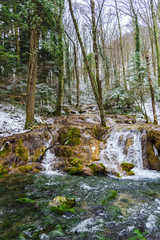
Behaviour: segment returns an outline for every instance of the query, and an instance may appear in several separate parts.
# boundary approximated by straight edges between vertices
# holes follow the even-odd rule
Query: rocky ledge
[[[158,126],[142,124],[136,124],[134,118],[129,116],[121,116],[115,115],[106,117],[108,127],[104,128],[100,124],[93,121],[92,122],[88,121],[88,117],[84,115],[72,115],[70,116],[54,117],[54,124],[38,126],[27,132],[18,134],[0,139],[0,176],[9,173],[20,173],[37,172],[45,170],[42,162],[48,151],[53,155],[53,163],[56,155],[57,160],[53,165],[52,170],[59,170],[67,172],[72,175],[85,175],[89,176],[96,175],[105,175],[110,173],[100,161],[100,151],[104,148],[111,131],[114,127],[114,124],[118,124],[119,128],[126,129],[138,129],[142,135],[142,146],[143,162],[144,168],[154,169],[160,171],[160,161],[159,157],[160,149],[160,127]],[[119,168],[119,172],[125,175],[130,175],[120,164]],[[128,147],[132,144],[132,139],[126,141],[125,151],[127,155]],[[119,176],[119,173],[113,170],[113,174]]]

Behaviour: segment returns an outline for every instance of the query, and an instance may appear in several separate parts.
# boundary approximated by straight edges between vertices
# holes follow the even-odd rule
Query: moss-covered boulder
[[[91,170],[94,176],[95,175],[105,175],[107,171],[106,170],[106,169],[103,163],[98,163],[94,164],[96,163],[92,163],[87,166],[91,169]]]
[[[81,138],[80,129],[77,127],[72,127],[68,128],[62,127],[64,128],[60,129],[59,133],[59,137],[58,140],[61,144],[62,145],[69,145],[73,146],[81,144],[80,143],[80,136]]]
[[[4,167],[6,172],[6,168],[7,169],[12,172],[10,173],[15,173],[19,172],[26,173],[32,171],[38,172],[38,168],[37,171],[33,166],[31,167],[27,166],[29,161],[32,165],[33,161],[36,164],[38,158],[42,155],[46,148],[45,146],[48,140],[49,140],[50,134],[47,127],[45,126],[41,126],[33,129],[28,132],[18,134],[0,139],[0,165],[1,163]]]
[[[135,168],[134,167],[134,164],[125,162],[121,163],[121,165],[122,169],[128,173],[132,170],[131,169]]]
[[[65,170],[71,175],[81,175],[82,173],[82,161],[76,158],[70,160],[69,158],[69,165],[67,169]]]
[[[75,199],[70,199],[66,197],[62,196],[58,196],[56,197],[50,202],[49,202],[48,206],[49,204],[51,211],[58,213],[63,213],[65,211],[73,211],[73,209],[72,209],[76,204],[76,203]]]

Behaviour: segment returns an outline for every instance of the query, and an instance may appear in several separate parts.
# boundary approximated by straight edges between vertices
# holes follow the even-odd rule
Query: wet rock
[[[125,162],[121,163],[121,166],[123,170],[127,172],[127,173],[131,171],[131,169],[135,168],[134,167],[134,164]]]
[[[52,211],[58,213],[62,213],[66,211],[70,211],[76,204],[76,203],[75,199],[70,199],[66,197],[62,196],[59,196],[55,197],[51,202],[50,201],[48,205],[50,206]]]
[[[37,158],[42,154],[45,149],[45,145],[48,140],[49,136],[49,133],[46,126],[41,126],[28,132],[19,134],[4,138],[0,140],[0,145],[1,149],[0,154],[0,163],[5,163],[6,167],[6,168],[10,169],[11,168],[17,168],[32,162],[36,162]]]
[[[157,127],[153,127],[149,129],[148,128],[147,135],[147,144],[146,148],[148,164],[146,162],[146,165],[148,165],[148,168],[151,169],[160,171],[160,128],[158,125]]]
[[[129,147],[133,144],[133,137],[132,136],[128,136],[126,140],[125,141],[125,145],[123,153],[124,151],[124,155],[125,153],[127,155]]]

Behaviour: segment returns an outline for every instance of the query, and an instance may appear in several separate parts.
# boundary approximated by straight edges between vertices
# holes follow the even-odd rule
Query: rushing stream
[[[0,240],[12,239],[21,240],[27,239],[38,240],[58,239],[69,240],[80,240],[84,239],[93,240],[99,239],[103,240],[130,239],[141,239],[156,240],[160,239],[160,180],[131,181],[129,180],[119,180],[108,177],[93,177],[71,176],[66,174],[58,175],[50,175],[38,174],[26,176],[18,175],[7,176],[0,179],[0,234]],[[47,203],[57,196],[64,196],[76,199],[76,206],[74,209],[75,212],[66,212],[61,215],[51,212]],[[34,200],[34,203],[23,203],[16,200],[25,197]],[[113,191],[118,193],[116,199],[108,201],[105,200]],[[141,238],[136,237],[141,234]]]

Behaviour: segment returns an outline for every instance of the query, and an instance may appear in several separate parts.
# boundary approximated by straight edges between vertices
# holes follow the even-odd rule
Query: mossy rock
[[[131,171],[131,168],[132,170],[135,166],[133,165],[135,164],[125,162],[121,163],[121,166],[123,170],[127,172],[127,173]]]
[[[103,163],[97,164],[91,163],[93,164],[89,164],[88,167],[90,168],[94,175],[102,175],[106,174],[106,169]]]
[[[129,171],[128,174],[130,176],[132,176],[136,174],[132,171]]]
[[[8,142],[4,143],[4,144],[1,149],[0,152],[0,156],[3,156],[10,153],[11,151],[10,145],[9,142]]]
[[[125,142],[124,154],[126,154],[127,155],[129,147],[133,144],[133,137],[128,137]]]
[[[23,203],[37,203],[33,200],[28,198],[18,198],[17,201]]]
[[[4,167],[1,163],[0,165],[0,175],[2,175],[4,170]]]
[[[14,147],[13,151],[17,156],[17,157],[25,162],[29,161],[28,160],[28,154],[29,156],[28,152],[28,148],[23,145],[23,140],[21,139],[20,138],[18,142]]]
[[[63,157],[67,157],[65,158],[71,157],[72,153],[72,150],[70,146],[56,146],[54,147],[55,155],[61,157],[62,156]]]
[[[92,132],[93,130],[93,136],[97,139],[101,141],[102,139],[103,134],[104,136],[104,132],[105,134],[110,127],[104,127],[97,125],[93,128]]]
[[[105,205],[111,201],[116,199],[117,197],[117,191],[109,189],[108,190],[107,189],[105,193],[105,197],[102,201],[102,204]]]
[[[146,148],[148,160],[149,165],[148,167],[155,170],[160,170],[160,161],[157,155],[156,157],[155,154],[153,147],[153,144],[148,138],[147,143],[147,148]]]
[[[27,165],[25,166],[20,166],[18,169],[19,171],[23,173],[27,173],[33,171],[33,167],[31,165]]]
[[[32,161],[35,162],[36,162],[36,161],[44,152],[46,148],[43,146],[39,148],[37,148],[34,152],[34,153],[32,157]]]
[[[5,168],[1,163],[0,165],[0,174],[1,176],[7,174],[8,174],[9,170]]]
[[[69,167],[67,168],[67,172],[71,175],[81,175],[82,173],[82,164],[81,160],[80,160],[76,158],[72,159],[69,159]]]
[[[56,197],[50,202],[49,202],[48,206],[49,204],[51,211],[58,213],[62,213],[66,211],[72,211],[73,213],[73,209],[71,209],[75,206],[76,202],[75,199],[70,199],[66,197],[62,196],[58,196]]]
[[[65,128],[61,129],[59,133],[59,136],[58,141],[63,145],[69,145],[73,146],[81,144],[80,143],[80,139],[81,135],[80,133],[80,129],[76,127],[74,127],[67,129]]]

